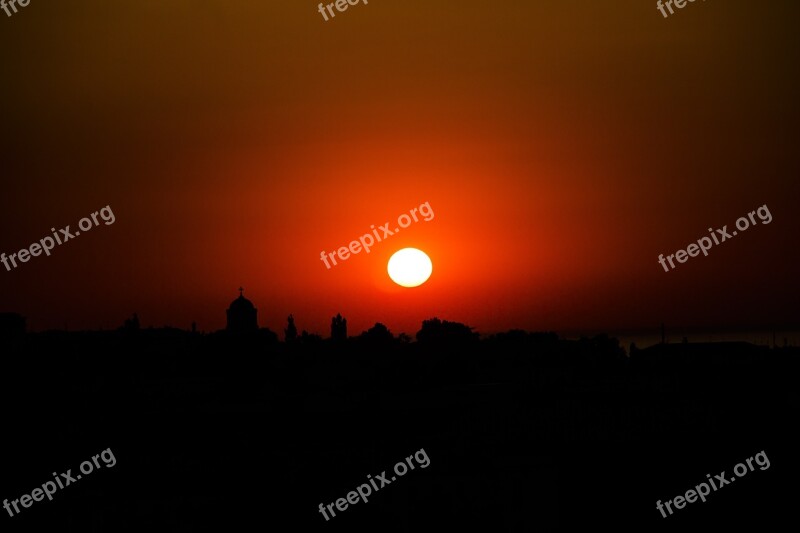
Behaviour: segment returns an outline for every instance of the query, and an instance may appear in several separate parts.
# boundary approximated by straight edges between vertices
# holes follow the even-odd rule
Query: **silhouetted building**
[[[258,331],[257,316],[257,310],[254,306],[251,301],[243,297],[243,288],[240,287],[240,296],[232,302],[227,312],[227,331],[239,333],[244,332],[253,332]]]
[[[337,313],[336,317],[333,317],[331,323],[331,340],[347,340],[347,320]]]

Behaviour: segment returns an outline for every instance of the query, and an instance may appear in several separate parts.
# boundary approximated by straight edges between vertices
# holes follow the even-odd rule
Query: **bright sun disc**
[[[432,263],[429,257],[423,251],[413,248],[404,248],[393,254],[388,263],[388,273],[391,279],[396,283],[404,287],[416,287],[426,282],[432,273]]]

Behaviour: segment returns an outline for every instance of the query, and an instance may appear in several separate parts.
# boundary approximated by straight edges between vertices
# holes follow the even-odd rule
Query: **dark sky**
[[[116,218],[10,271],[0,265],[0,311],[22,312],[32,329],[115,327],[136,310],[144,325],[219,328],[240,284],[259,309],[260,324],[279,332],[292,312],[300,328],[327,334],[331,315],[347,315],[352,335],[380,320],[396,332],[416,332],[422,319],[436,316],[468,323],[479,330],[653,327],[662,322],[688,326],[770,327],[798,323],[798,102],[800,4],[787,0],[694,2],[665,20],[651,1],[514,1],[370,0],[325,22],[312,1],[34,0],[10,18],[0,11],[0,170],[0,252],[11,254],[100,209],[109,205]],[[410,210],[428,201],[436,217],[418,223],[329,270],[320,260],[320,251],[332,251]],[[666,273],[657,261],[701,238],[766,204],[772,217]],[[408,245],[424,250],[433,260],[433,275],[421,288],[403,289],[390,282],[385,266],[392,253]]]

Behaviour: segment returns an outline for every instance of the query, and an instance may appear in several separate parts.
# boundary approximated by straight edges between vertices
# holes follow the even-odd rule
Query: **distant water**
[[[685,337],[688,342],[728,342],[741,341],[764,346],[773,346],[773,331],[714,331],[682,330],[678,328],[673,330],[667,329],[665,337],[668,343],[681,343]],[[609,336],[618,338],[621,346],[628,350],[632,341],[639,348],[644,348],[661,342],[661,332],[658,330],[653,332],[608,332]],[[789,346],[800,346],[800,331],[792,330],[775,330],[774,335],[775,345],[779,347],[785,344]],[[565,332],[558,335],[570,339],[576,339],[582,336],[591,337],[597,334],[597,332]]]

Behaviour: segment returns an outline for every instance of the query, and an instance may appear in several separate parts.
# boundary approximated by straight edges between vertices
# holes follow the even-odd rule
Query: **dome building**
[[[232,302],[226,312],[227,316],[227,331],[237,333],[258,331],[257,316],[257,310],[254,306],[251,301],[243,297],[243,288],[240,287],[240,296]]]

